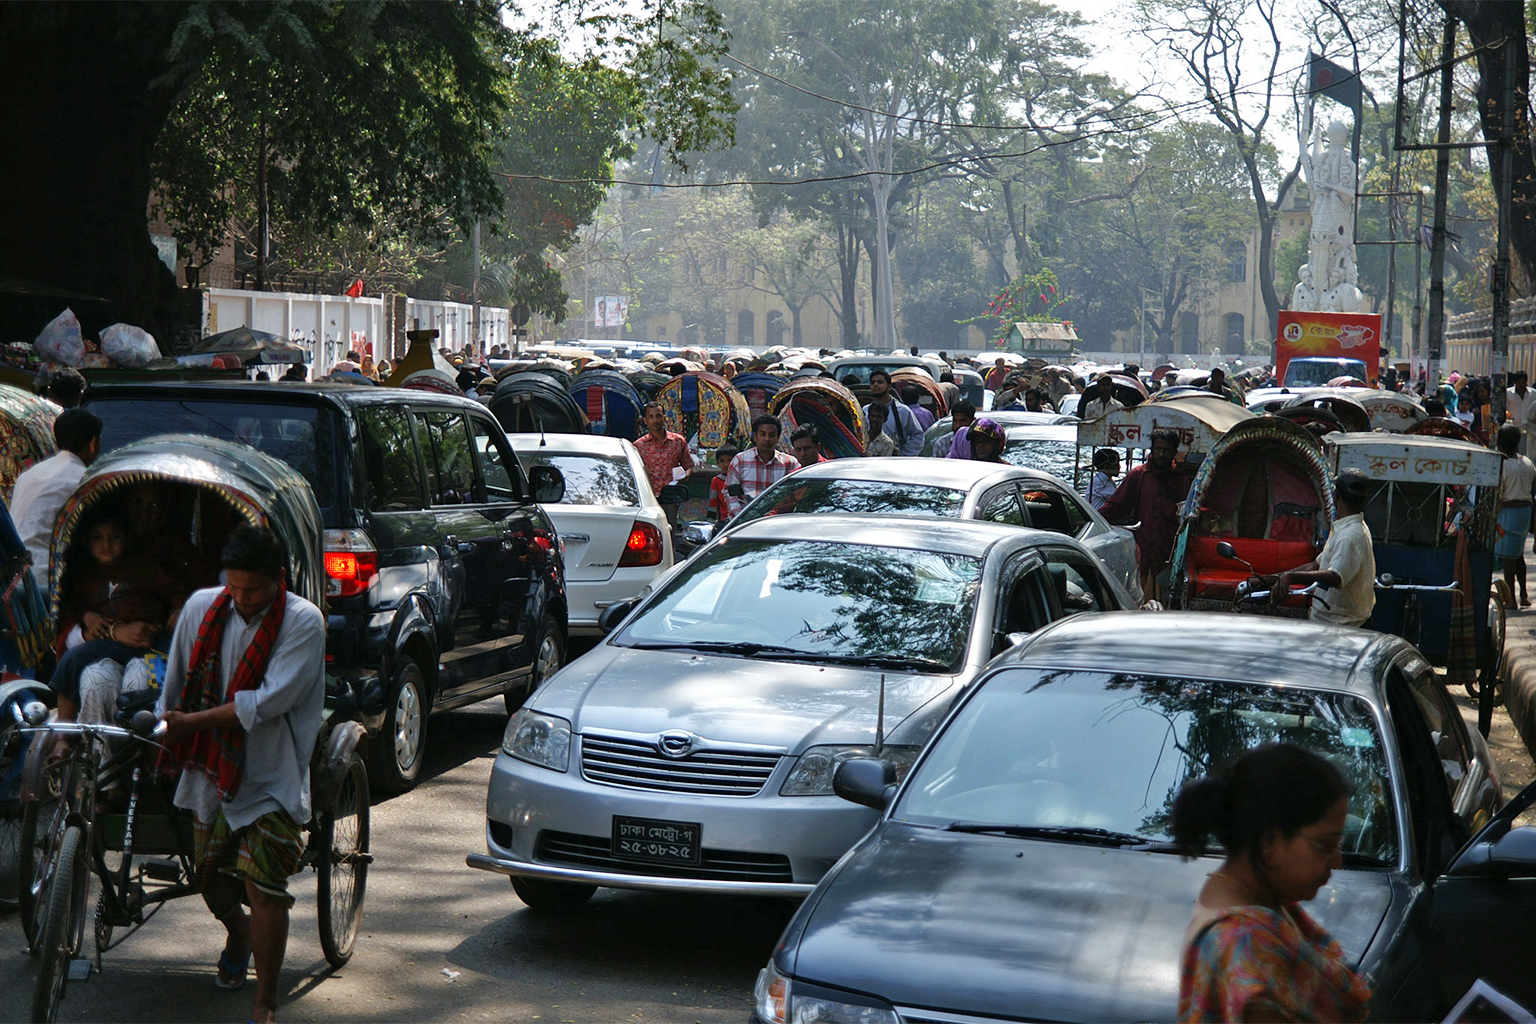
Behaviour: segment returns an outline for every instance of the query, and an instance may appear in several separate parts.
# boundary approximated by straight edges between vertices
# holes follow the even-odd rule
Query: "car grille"
[[[535,856],[541,862],[577,866],[619,873],[689,879],[705,879],[744,882],[790,883],[793,879],[789,859],[784,855],[701,849],[700,865],[637,862],[616,857],[611,853],[611,838],[580,835],[553,831],[542,831],[539,836]]]
[[[751,797],[762,790],[781,758],[778,754],[724,748],[700,750],[680,759],[664,757],[652,741],[589,735],[582,736],[581,751],[582,776],[590,782],[658,792]]]

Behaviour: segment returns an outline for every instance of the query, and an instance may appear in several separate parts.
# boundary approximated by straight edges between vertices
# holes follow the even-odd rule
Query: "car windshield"
[[[1277,741],[1295,743],[1330,758],[1352,788],[1343,851],[1352,864],[1389,863],[1396,859],[1397,837],[1380,734],[1368,704],[1349,695],[1297,688],[1118,673],[1017,669],[992,677],[935,740],[892,811],[895,818],[941,828],[960,822],[1012,826],[1104,830],[1167,841],[1172,804],[1182,785],[1254,746]]]
[[[956,672],[964,661],[983,565],[977,557],[874,545],[813,541],[769,541],[728,538],[691,562],[615,639],[621,646],[718,650],[728,653],[874,665],[916,672]]]
[[[613,506],[637,506],[640,500],[635,477],[628,460],[622,456],[608,457],[592,454],[534,453],[523,451],[518,454],[526,470],[538,466],[552,466],[561,472],[565,481],[565,492],[561,504],[573,504]]]
[[[104,394],[89,401],[89,408],[103,420],[102,450],[106,452],[151,436],[170,433],[198,434],[246,444],[288,464],[308,480],[322,510],[335,506],[335,464],[330,442],[331,431],[320,426],[322,411],[315,406],[266,402],[243,402],[224,396],[214,399],[127,399]]]
[[[734,520],[737,525],[766,516],[787,513],[894,513],[919,516],[954,517],[959,515],[966,496],[966,490],[925,484],[827,478],[799,479],[792,475],[777,482],[752,501]]]
[[[1293,361],[1288,365],[1285,377],[1286,386],[1299,386],[1326,385],[1330,380],[1342,376],[1352,376],[1364,379],[1366,370],[1362,361],[1345,359],[1316,361],[1303,359]]]

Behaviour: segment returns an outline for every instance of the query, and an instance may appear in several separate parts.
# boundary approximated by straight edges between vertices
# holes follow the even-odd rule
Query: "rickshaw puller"
[[[316,605],[285,589],[285,552],[270,529],[239,526],[222,552],[227,585],[198,591],[188,599],[171,644],[160,707],[175,765],[183,770],[173,802],[195,814],[195,871],[205,902],[229,932],[218,966],[217,985],[228,990],[241,987],[253,955],[257,984],[250,1016],[255,1021],[273,1021],[292,901],[286,879],[297,870],[303,847],[302,824],[310,819],[310,758],[321,726],[324,701],[324,619]],[[242,892],[251,907],[249,918],[240,905]]]
[[[1319,595],[1327,604],[1313,600],[1309,615],[1312,620],[1359,627],[1369,620],[1375,604],[1375,561],[1371,534],[1362,514],[1372,486],[1369,478],[1357,470],[1343,470],[1335,479],[1335,502],[1337,514],[1328,538],[1317,560],[1279,574],[1272,590],[1272,600],[1283,599],[1291,587],[1317,583],[1327,590]]]

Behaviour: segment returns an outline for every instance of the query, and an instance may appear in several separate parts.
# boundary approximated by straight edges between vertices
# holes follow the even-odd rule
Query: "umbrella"
[[[230,354],[238,356],[245,363],[281,364],[306,363],[310,358],[300,346],[270,333],[251,329],[246,325],[203,338],[193,350],[193,354]]]

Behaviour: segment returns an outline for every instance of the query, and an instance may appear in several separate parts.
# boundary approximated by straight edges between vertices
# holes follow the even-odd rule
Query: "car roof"
[[[148,396],[155,399],[173,393],[212,398],[229,398],[231,391],[238,391],[240,399],[267,400],[292,400],[294,396],[304,396],[312,400],[326,400],[350,405],[379,404],[455,405],[488,411],[484,405],[466,397],[415,389],[326,382],[184,381],[119,382],[96,384],[87,389],[87,404],[91,398]]]
[[[939,487],[969,489],[979,484],[1008,479],[1048,480],[1059,483],[1055,478],[1041,471],[995,463],[989,463],[972,460],[898,456],[879,458],[857,458],[829,460],[798,470],[792,475],[792,479],[845,479],[892,483],[929,484]]]
[[[589,434],[521,432],[507,435],[515,450],[532,454],[540,449],[567,454],[575,453],[586,454],[596,454],[615,457],[625,456],[633,444],[622,438]]]
[[[1048,543],[1071,547],[1080,547],[1073,539],[1054,532],[974,520],[955,520],[893,515],[791,514],[764,516],[734,529],[722,538],[721,543],[748,540],[798,540],[881,546],[975,556],[983,556],[997,544],[1020,541],[1019,546]]]
[[[1406,644],[1387,634],[1302,620],[1218,612],[1119,612],[1070,616],[1033,635],[995,661],[994,666],[1067,668],[1280,685],[1292,684],[1370,696],[1376,673],[1366,670]]]

